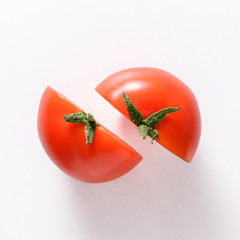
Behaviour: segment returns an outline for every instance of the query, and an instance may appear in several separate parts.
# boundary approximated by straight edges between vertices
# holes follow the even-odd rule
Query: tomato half
[[[38,114],[38,131],[41,142],[46,152],[52,161],[64,172],[74,178],[87,182],[93,183],[110,181],[121,176],[126,173],[138,164],[142,158],[137,152],[115,135],[101,125],[96,128],[92,143],[90,145],[86,145],[83,125],[64,121],[64,115],[82,111],[80,109],[52,88],[47,87],[44,92],[41,99]]]
[[[143,67],[144,68],[134,68],[123,70],[114,74],[113,74],[104,80],[96,87],[96,91],[103,97],[113,106],[125,116],[129,119],[129,117],[123,98],[123,93],[126,93],[131,100],[133,104],[138,110],[144,118],[161,109],[171,107],[182,107],[179,111],[167,115],[156,127],[159,133],[159,137],[155,140],[171,152],[187,162],[191,162],[192,159],[197,149],[201,133],[201,120],[199,108],[195,97],[187,85],[171,74],[165,71],[159,69]]]

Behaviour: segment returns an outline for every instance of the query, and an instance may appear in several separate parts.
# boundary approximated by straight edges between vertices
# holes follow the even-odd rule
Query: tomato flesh
[[[101,125],[97,127],[91,145],[85,145],[84,125],[66,122],[64,120],[64,115],[71,113],[80,112],[81,110],[59,93],[50,87],[47,87],[44,92],[41,99],[38,114],[38,133],[42,144],[46,152],[52,161],[64,172],[72,177],[82,181],[94,183],[110,181],[123,175],[136,166],[142,159],[141,155],[139,154],[122,140]]]
[[[145,118],[151,114],[161,109],[169,107],[183,107],[178,111],[167,115],[156,127],[159,133],[159,137],[155,140],[171,152],[187,162],[191,162],[199,143],[201,132],[201,119],[198,104],[194,95],[188,86],[171,74],[165,71],[159,69],[142,67],[143,68],[134,68],[123,70],[114,74],[113,74],[104,80],[96,87],[96,91],[103,97],[113,106],[126,117],[129,118],[129,116],[122,95],[125,92],[142,115]]]

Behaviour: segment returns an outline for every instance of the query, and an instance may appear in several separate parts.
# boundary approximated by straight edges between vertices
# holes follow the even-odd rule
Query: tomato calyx
[[[151,143],[158,138],[159,134],[155,127],[157,125],[165,118],[167,114],[175,112],[181,109],[181,107],[175,108],[177,107],[171,107],[162,109],[152,114],[146,118],[144,120],[140,113],[132,103],[128,96],[124,93],[123,92],[123,97],[130,119],[138,128],[139,134],[142,139],[145,140],[148,135],[151,139]]]
[[[85,125],[84,130],[85,134],[86,144],[88,145],[92,142],[96,127],[101,125],[97,123],[92,114],[81,111],[83,112],[80,112],[68,114],[64,116],[64,120],[67,122],[80,124],[84,124]]]

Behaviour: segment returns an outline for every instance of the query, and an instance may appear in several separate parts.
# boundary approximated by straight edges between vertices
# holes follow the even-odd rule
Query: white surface
[[[36,1],[1,1],[0,6],[0,141],[0,239],[11,239],[38,240],[42,239],[125,240],[165,239],[170,240],[240,240],[240,173],[239,140],[240,132],[239,89],[240,31],[239,26],[240,18],[239,1],[186,1],[152,1],[52,1],[48,0]],[[203,126],[201,141],[193,162],[188,165],[156,144],[144,144],[138,137],[135,129],[114,109],[94,91],[94,87],[107,76],[121,69],[138,66],[146,66],[157,67],[168,71],[180,78],[192,89],[197,98],[201,109]],[[78,105],[95,115],[96,119],[116,133],[134,147],[144,156],[144,160],[133,171],[121,178],[105,184],[87,184],[72,179],[61,172],[47,157],[39,141],[36,126],[37,109],[42,92],[47,85],[52,86]],[[109,118],[100,114],[102,110],[108,114]]]

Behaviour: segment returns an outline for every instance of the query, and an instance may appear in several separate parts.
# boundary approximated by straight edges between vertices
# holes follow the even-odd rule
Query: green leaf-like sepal
[[[82,124],[86,124],[87,122],[87,114],[84,112],[80,112],[76,113],[68,114],[64,116],[64,120],[68,122]]]
[[[142,121],[146,124],[146,125],[152,128],[153,128],[158,124],[165,118],[167,114],[172,113],[177,111],[182,107],[177,108],[171,107],[167,108],[166,108],[152,114]]]
[[[138,126],[142,123],[143,119],[143,118],[139,111],[137,110],[128,97],[124,92],[123,95],[123,96],[126,107],[127,108],[130,119],[134,124]]]
[[[152,140],[151,141],[152,144],[154,139],[155,140],[158,138],[159,134],[157,130],[155,129],[150,129],[148,134],[149,138],[150,136]]]
[[[87,124],[86,124],[84,128],[85,134],[86,144],[88,145],[92,142],[96,126],[91,126],[93,125],[89,123]]]

